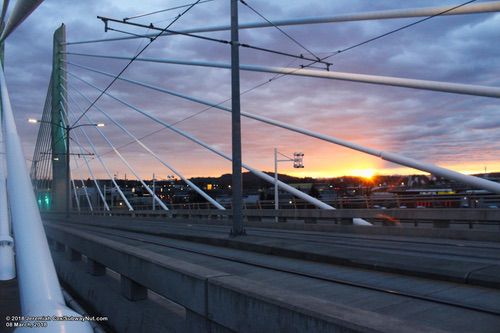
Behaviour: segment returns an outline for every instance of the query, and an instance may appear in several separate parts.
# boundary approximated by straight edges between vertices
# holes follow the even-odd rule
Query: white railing
[[[16,252],[15,256],[22,314],[24,317],[55,316],[82,317],[67,307],[64,300],[50,252],[40,214],[25,161],[20,139],[15,122],[3,69],[3,63],[0,61],[0,83],[2,118],[2,131],[4,135],[4,142],[8,181],[6,189]],[[0,38],[2,41],[43,1],[39,0],[18,0],[7,22]],[[52,320],[47,322],[44,331],[61,333],[65,332],[84,333],[94,332],[88,322],[80,321],[64,321]],[[2,222],[7,211],[3,185],[4,175],[0,174],[1,181],[0,186],[0,209],[2,213]],[[15,331],[17,332],[30,332],[34,320],[27,319],[23,321],[25,325]],[[2,248],[4,240],[0,240]],[[4,165],[0,165],[1,171]],[[0,231],[4,232],[4,226]]]

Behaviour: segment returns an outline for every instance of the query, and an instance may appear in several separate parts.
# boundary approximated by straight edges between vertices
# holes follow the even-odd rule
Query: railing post
[[[67,108],[66,87],[66,71],[61,69],[61,67],[65,69],[66,47],[65,45],[66,37],[65,27],[64,24],[54,32],[53,45],[52,92],[51,119],[52,125],[51,124],[52,154],[52,168],[53,182],[52,184],[53,210],[60,211],[71,210],[70,189],[70,173],[68,167],[70,157],[68,153],[66,136],[70,134],[64,128],[69,125],[66,112]]]

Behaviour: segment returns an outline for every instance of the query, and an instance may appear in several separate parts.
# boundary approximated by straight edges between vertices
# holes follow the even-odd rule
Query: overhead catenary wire
[[[355,44],[340,50],[336,51],[329,55],[320,59],[325,60],[337,55],[353,49],[358,47],[372,42],[395,33],[411,27],[431,19],[445,14],[462,7],[467,5],[476,1],[477,0],[471,0],[466,2],[445,10],[408,24],[402,26],[387,32]]]
[[[180,18],[185,14],[192,8],[202,0],[198,0],[193,3],[185,10],[181,13],[171,22],[163,29],[163,31],[158,34],[150,40],[150,42],[143,47],[126,65],[106,87],[101,94],[98,95],[95,99],[86,109],[81,115],[77,117],[77,120],[73,123],[71,127],[75,126],[86,114],[95,104],[102,96],[116,81],[120,75],[124,73],[130,65],[134,62],[135,58],[139,57],[155,40]]]
[[[457,6],[450,8],[445,9],[438,12],[425,18],[391,31],[362,42],[355,44],[344,49],[333,53],[323,58],[323,60],[331,57],[336,55],[366,44],[409,27],[425,21],[434,17],[447,14],[468,4],[476,0],[472,0]],[[289,75],[293,74],[300,69],[302,69],[313,66],[317,61],[313,61],[312,63],[306,65],[302,65],[295,71],[290,71],[287,73],[279,73],[271,78],[251,88],[244,92],[245,93],[252,91],[262,86],[266,85],[283,77]],[[182,120],[183,121],[194,117],[210,109],[210,107],[203,110]],[[220,103],[221,104],[232,99],[230,98]],[[276,25],[271,23],[272,25],[277,27]],[[67,53],[70,54],[76,54],[74,53]]]
[[[139,18],[148,16],[156,14],[174,10],[184,8],[189,6],[193,4],[194,3],[192,3],[184,5],[176,6],[160,10],[158,10],[146,13],[123,18],[123,21],[126,21]],[[213,1],[215,0],[203,0],[198,2],[198,4],[201,4]]]
[[[323,58],[323,60],[327,59],[340,53],[344,53],[347,51],[384,37],[396,32],[438,16],[449,14],[460,9],[466,5],[471,3],[476,0],[472,0],[451,8],[434,8],[434,13],[425,18],[404,26],[393,30],[365,41],[357,43],[342,50],[333,53]],[[294,74],[296,71],[313,66],[318,61],[314,61],[309,64],[305,65],[301,65],[297,70],[293,70],[287,73],[279,73],[264,82],[260,83],[244,92],[245,93],[249,92],[261,87],[288,75]],[[489,7],[483,8],[483,6],[478,6],[478,10],[489,10],[493,11],[497,9],[494,4],[491,8]],[[196,114],[189,117],[189,119],[194,117],[210,109],[211,108],[206,109],[201,111]],[[221,104],[232,99],[230,98],[220,103]],[[273,25],[277,27],[277,25],[273,23],[269,23]],[[412,10],[408,11],[412,13]],[[435,12],[437,9],[437,13]],[[500,7],[500,1],[499,4]]]
[[[436,7],[426,7],[372,11],[357,13],[340,14],[332,16],[307,17],[288,19],[273,20],[273,24],[279,26],[304,25],[330,23],[348,22],[374,20],[395,19],[420,17],[429,16],[449,9],[449,6],[440,6]],[[500,10],[500,1],[487,1],[489,2],[478,3],[463,7],[447,12],[441,15],[458,15],[482,13],[496,12]],[[184,32],[208,32],[223,31],[231,29],[229,25],[214,26],[191,28],[181,30]],[[69,42],[64,44],[71,45],[117,41],[134,39],[139,37],[118,37],[116,38],[110,38]],[[273,27],[269,23],[260,21],[258,22],[242,23],[239,26],[239,30],[246,29]],[[166,33],[161,36],[169,36],[170,34]]]
[[[296,39],[282,29],[278,26],[276,25],[268,19],[262,14],[253,7],[243,0],[239,0],[241,3],[247,7],[257,15],[263,19],[279,31],[289,39],[293,41],[296,44],[314,57],[318,60],[320,60],[320,57],[319,57],[308,48],[306,47]]]
[[[170,33],[173,35],[180,35],[194,38],[208,41],[215,42],[227,45],[232,45],[233,43],[228,40],[218,38],[214,38],[196,34],[166,29],[155,27],[152,23],[148,25],[130,22],[123,22],[123,21],[107,17],[97,16],[106,23],[106,30],[110,30],[124,33],[145,38],[150,38],[145,35],[141,35],[109,27],[107,22],[111,22],[151,29],[152,30],[159,30]],[[241,47],[252,49],[260,51],[284,56],[305,60],[312,61],[315,63],[321,63],[326,65],[328,70],[332,63],[324,61],[318,57],[313,58],[307,57],[301,54],[299,55],[281,51],[262,47],[256,46],[246,43],[237,43]]]
[[[346,48],[342,50],[337,51],[327,56],[314,61],[314,60],[310,63],[305,65],[301,65],[298,69],[286,72],[279,73],[270,79],[259,84],[249,90],[249,91],[254,90],[262,86],[266,85],[283,77],[289,75],[295,74],[299,69],[303,69],[312,66],[318,62],[322,62],[327,59],[341,53],[345,53],[345,52],[379,39],[394,33],[415,25],[435,17],[446,14],[451,12],[477,0],[472,0],[451,8],[449,8],[441,11],[425,18],[412,23],[406,25],[370,39],[353,45]],[[326,63],[328,71],[331,63]],[[207,110],[203,110],[205,111],[200,111],[197,115],[202,113]],[[191,118],[195,116],[194,114]]]

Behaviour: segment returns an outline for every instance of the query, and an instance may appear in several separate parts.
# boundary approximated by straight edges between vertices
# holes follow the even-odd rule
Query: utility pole
[[[231,95],[232,99],[232,212],[233,224],[231,232],[232,236],[244,235],[245,231],[243,225],[242,202],[242,180],[241,133],[240,97],[239,52],[238,19],[238,0],[231,0],[231,83],[232,91]]]
[[[278,175],[278,162],[293,162],[293,168],[304,168],[303,162],[303,158],[304,154],[301,152],[294,152],[293,159],[281,153],[279,153],[277,148],[274,148],[274,157],[275,177],[274,192],[275,210],[277,214],[279,207],[279,198]],[[278,158],[278,154],[285,158],[280,160]],[[278,222],[278,215],[276,215],[275,221]]]
[[[152,186],[152,190],[153,194],[157,193],[155,191],[155,175],[153,172]],[[152,198],[152,210],[154,211],[156,207],[155,206],[155,195],[153,195]]]

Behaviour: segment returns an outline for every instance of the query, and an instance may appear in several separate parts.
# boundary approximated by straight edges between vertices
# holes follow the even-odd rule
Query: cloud
[[[265,83],[276,75],[241,71],[241,90],[252,90],[241,97],[242,110],[271,118],[376,149],[396,152],[428,162],[466,168],[476,167],[480,163],[497,164],[500,118],[498,103],[493,99],[349,82],[288,76]],[[332,70],[492,86],[499,86],[498,74],[500,46],[496,43],[500,14],[477,14],[436,18],[330,58],[333,63]],[[37,128],[25,124],[25,118],[41,115],[52,66],[52,33],[62,22],[66,23],[68,40],[75,41],[122,36],[115,32],[104,33],[102,22],[96,19],[97,15],[120,18],[164,8],[164,2],[157,0],[138,5],[132,1],[116,1],[44,2],[6,42],[6,64],[7,80],[26,155],[30,159],[36,140]],[[369,167],[393,169],[394,165],[332,144],[251,120],[242,119],[244,162],[264,170],[272,170],[272,153],[274,146],[287,154],[297,150],[305,152],[306,172],[313,174],[348,174],[350,169]],[[192,118],[182,120],[204,110],[205,106],[123,82],[118,81],[109,89],[110,93],[168,123],[180,122],[178,126],[227,154],[231,153],[230,114],[216,109],[207,110]],[[230,98],[230,70],[135,62],[125,71],[124,76],[217,103]],[[324,56],[417,20],[405,19],[282,27],[315,54]],[[230,171],[230,163],[166,129],[143,139],[150,148],[190,176],[219,174]],[[329,15],[408,7],[407,2],[381,1],[291,1],[253,1],[252,6],[270,19]],[[175,36],[157,39],[143,55],[148,57],[230,62],[230,50],[228,45]],[[96,103],[139,138],[163,127],[106,96]],[[230,23],[228,1],[213,1],[196,7],[171,27],[175,29]],[[240,31],[241,42],[295,54],[308,53],[274,28]],[[69,51],[131,57],[150,40],[133,40],[67,46]],[[142,175],[158,174],[164,168],[135,143],[119,149]],[[295,59],[241,48],[241,62],[270,66],[295,66],[308,63]],[[116,74],[126,65],[127,61],[68,56],[69,61]],[[115,173],[130,173],[117,157],[109,153],[110,147],[95,130],[87,129],[98,150]],[[119,148],[132,140],[93,108],[89,113],[93,120],[107,122],[103,132]],[[102,89],[110,83],[110,78],[68,65],[68,70]],[[174,11],[140,19],[144,23],[154,22],[158,26],[166,25],[178,12]],[[69,76],[70,84],[93,100],[100,92]],[[240,12],[242,22],[263,20],[241,5]],[[90,104],[70,88],[72,98],[84,109]],[[204,34],[223,39],[229,39],[229,31]],[[115,27],[136,33],[146,30],[116,25]],[[418,6],[436,6],[436,1],[418,1]],[[94,161],[97,176],[104,177],[104,170]],[[438,4],[454,6],[457,2],[449,0]],[[294,172],[291,166],[283,165],[283,172]],[[77,115],[80,111],[72,101],[70,107]],[[85,150],[90,147],[81,136]]]

